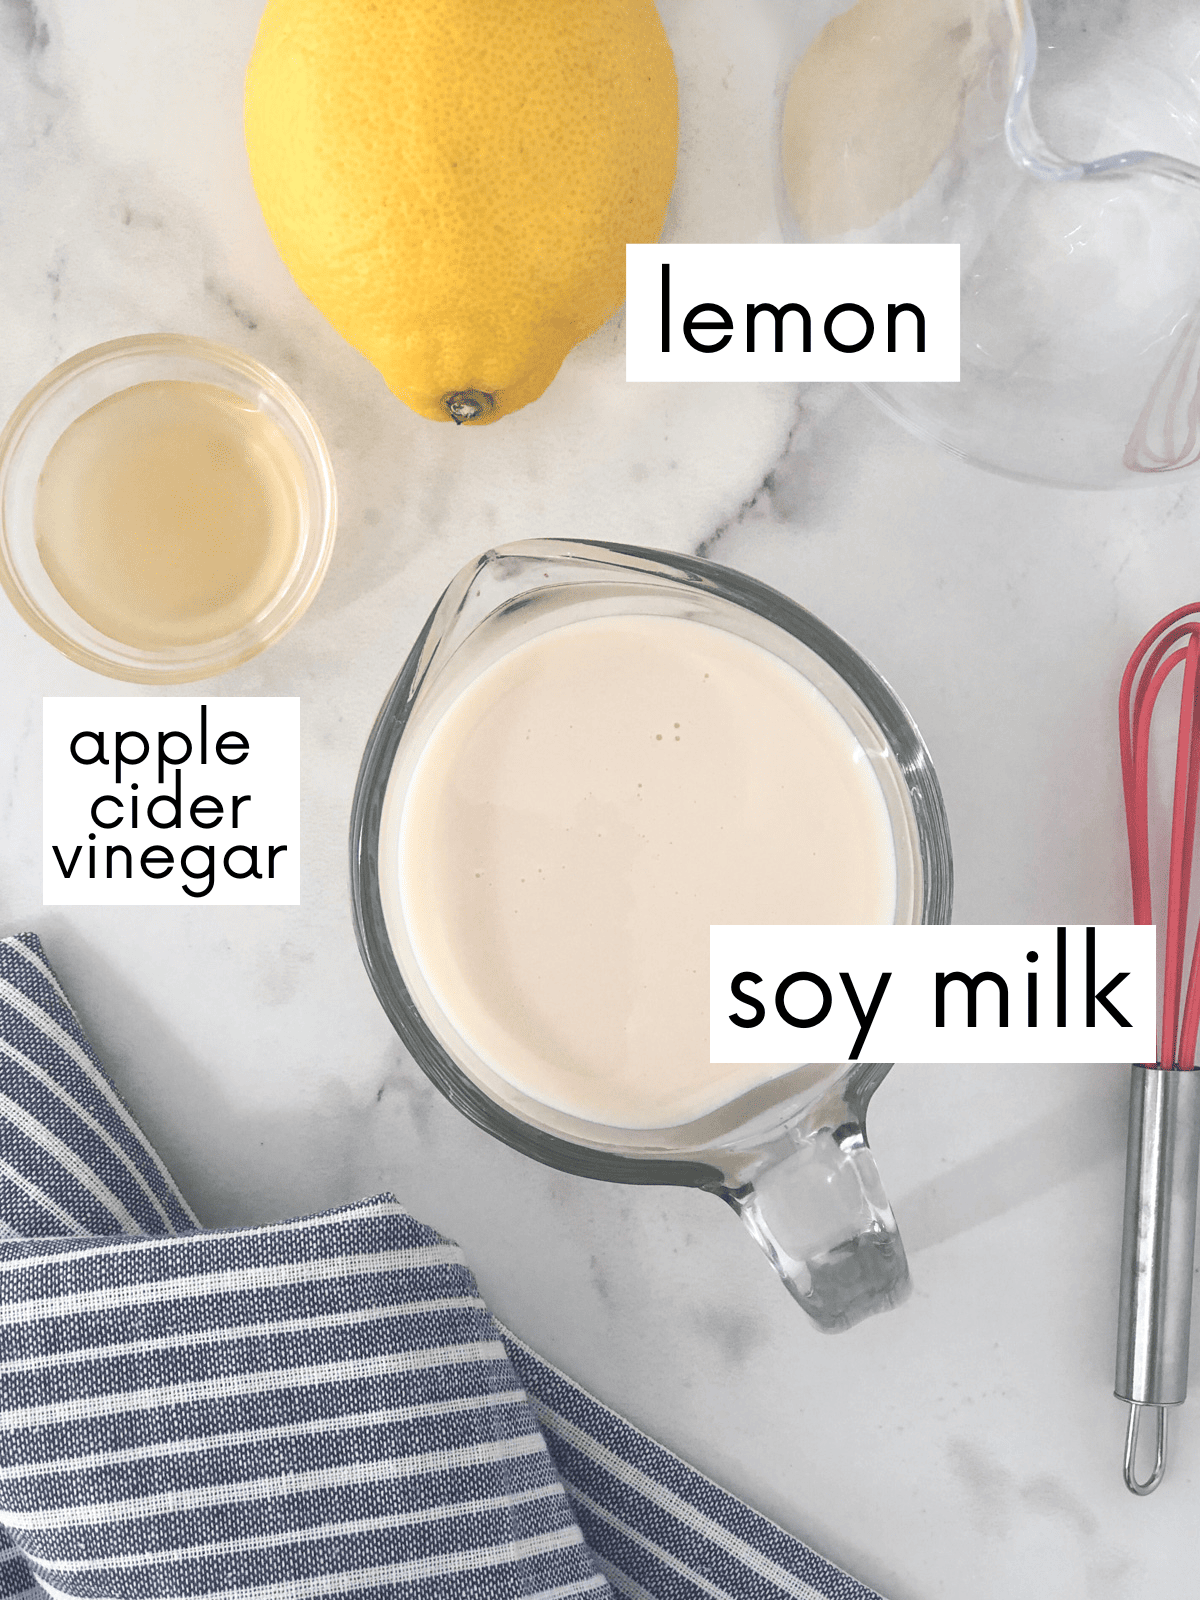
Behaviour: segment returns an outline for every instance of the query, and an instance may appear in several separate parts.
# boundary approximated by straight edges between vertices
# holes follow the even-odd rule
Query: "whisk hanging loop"
[[[1167,1408],[1161,1405],[1147,1406],[1136,1402],[1131,1404],[1127,1428],[1124,1461],[1124,1478],[1126,1485],[1132,1493],[1141,1496],[1151,1493],[1161,1482],[1165,1472],[1167,1456]],[[1136,1458],[1140,1431],[1141,1415],[1144,1410],[1153,1410],[1157,1417],[1155,1463],[1150,1477],[1139,1481],[1136,1476]]]

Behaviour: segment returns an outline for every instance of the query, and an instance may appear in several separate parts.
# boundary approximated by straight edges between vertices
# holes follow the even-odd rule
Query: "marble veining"
[[[626,386],[620,317],[574,353],[543,400],[491,429],[459,431],[414,418],[301,297],[275,255],[256,208],[242,151],[238,105],[260,0],[166,7],[154,0],[0,0],[0,412],[67,354],[105,339],[161,327],[238,344],[294,383],[319,420],[334,456],[343,514],[326,587],[301,625],[268,653],[198,692],[303,698],[303,905],[259,910],[43,910],[40,901],[40,697],[125,692],[64,660],[0,606],[0,933],[36,927],[111,1072],[203,1219],[214,1224],[276,1218],[386,1189],[463,1246],[499,1316],[608,1402],[895,1600],[1005,1600],[1034,1591],[1057,1600],[1130,1600],[1185,1593],[1194,1568],[1194,1500],[1200,1485],[1200,1387],[1175,1424],[1168,1481],[1149,1502],[1134,1502],[1119,1479],[1124,1410],[1112,1397],[1126,1087],[1123,1068],[913,1068],[893,1073],[872,1104],[872,1139],[913,1260],[914,1297],[904,1309],[831,1340],[812,1332],[731,1214],[706,1194],[590,1184],[529,1163],[458,1116],[409,1062],[374,1001],[351,934],[345,840],[357,765],[375,713],[436,595],[459,567],[489,544],[541,533],[610,537],[710,555],[778,586],[846,635],[887,676],[923,728],[946,792],[956,851],[958,917],[965,921],[1123,920],[1129,913],[1116,741],[1116,682],[1132,644],[1163,611],[1194,598],[1200,483],[1190,479],[1106,494],[1045,489],[989,476],[917,444],[853,390],[762,385]],[[774,238],[768,139],[788,7],[779,0],[659,0],[679,66],[683,128],[671,237],[712,241]],[[1050,74],[1105,73],[1136,28],[1183,53],[1190,17],[1169,0],[1138,8],[1067,1],[1036,8]]]

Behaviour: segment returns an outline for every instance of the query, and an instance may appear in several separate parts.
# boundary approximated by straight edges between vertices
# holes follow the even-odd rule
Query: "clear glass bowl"
[[[962,251],[961,383],[868,385],[872,397],[912,431],[975,463],[1039,483],[1100,487],[1128,485],[1195,468],[1200,459],[1200,95],[1193,62],[1200,45],[1200,20],[1175,0],[1140,14],[1130,39],[1066,42],[1050,80],[1031,94],[1039,47],[1028,5],[1020,0],[824,0],[789,10],[790,43],[776,107],[776,188],[783,236],[796,241],[958,242]],[[1041,136],[1039,124],[1081,159],[1064,159]]]
[[[221,673],[259,653],[283,634],[305,612],[320,585],[332,553],[336,528],[336,492],[329,454],[314,421],[293,391],[268,369],[239,351],[189,335],[149,334],[106,343],[80,353],[52,371],[22,400],[0,436],[0,582],[19,613],[35,631],[80,665],[111,677],[149,684],[192,681]],[[72,422],[108,398],[135,385],[161,381],[183,381],[214,385],[234,393],[261,412],[280,429],[294,459],[298,514],[296,550],[281,584],[248,621],[225,635],[194,644],[142,649],[108,636],[79,615],[58,590],[43,565],[36,540],[34,512],[39,479],[49,452]]]

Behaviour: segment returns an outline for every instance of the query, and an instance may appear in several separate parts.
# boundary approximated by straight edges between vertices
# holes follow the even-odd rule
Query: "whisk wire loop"
[[[1186,648],[1168,656],[1166,652],[1169,645],[1191,630],[1181,629],[1166,640],[1148,658],[1134,701],[1130,743],[1132,751],[1129,770],[1127,796],[1127,824],[1130,835],[1131,872],[1134,880],[1135,921],[1148,926],[1152,921],[1148,837],[1148,794],[1149,744],[1153,712],[1159,692],[1174,669],[1186,659]]]
[[[1121,684],[1119,711],[1120,752],[1133,883],[1135,922],[1146,926],[1152,922],[1149,878],[1147,773],[1150,717],[1158,692],[1169,673],[1186,654],[1181,651],[1160,673],[1159,666],[1173,645],[1190,635],[1199,622],[1172,628],[1180,618],[1195,613],[1200,620],[1200,603],[1172,612],[1143,638],[1128,662]]]
[[[1177,746],[1169,864],[1160,1062],[1166,1067],[1193,1068],[1200,1023],[1200,955],[1193,953],[1184,990],[1184,963],[1197,804],[1200,793],[1200,605],[1192,604],[1169,615],[1146,635],[1131,657],[1122,681],[1120,699],[1120,744],[1130,856],[1135,922],[1145,925],[1153,921],[1150,881],[1148,810],[1149,744],[1153,712],[1162,687],[1178,666],[1184,666],[1184,678]]]
[[[1184,853],[1179,872],[1182,906],[1177,934],[1181,955],[1186,940],[1187,924],[1187,893],[1190,886],[1197,810],[1197,793],[1200,788],[1200,636],[1193,636],[1189,648],[1184,691],[1188,713],[1187,792],[1183,819]],[[1200,1015],[1200,941],[1192,951],[1179,1038],[1178,1058],[1181,1064],[1194,1066]],[[1179,738],[1183,738],[1182,718]]]

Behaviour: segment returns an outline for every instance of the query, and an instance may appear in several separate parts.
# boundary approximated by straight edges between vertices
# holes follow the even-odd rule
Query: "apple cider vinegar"
[[[126,646],[151,651],[201,644],[230,635],[254,620],[281,590],[297,555],[301,537],[303,468],[283,431],[269,416],[229,389],[205,382],[167,380],[143,383],[118,392],[75,419],[48,453],[38,481],[34,513],[36,543],[42,564],[61,597],[93,628]]]

